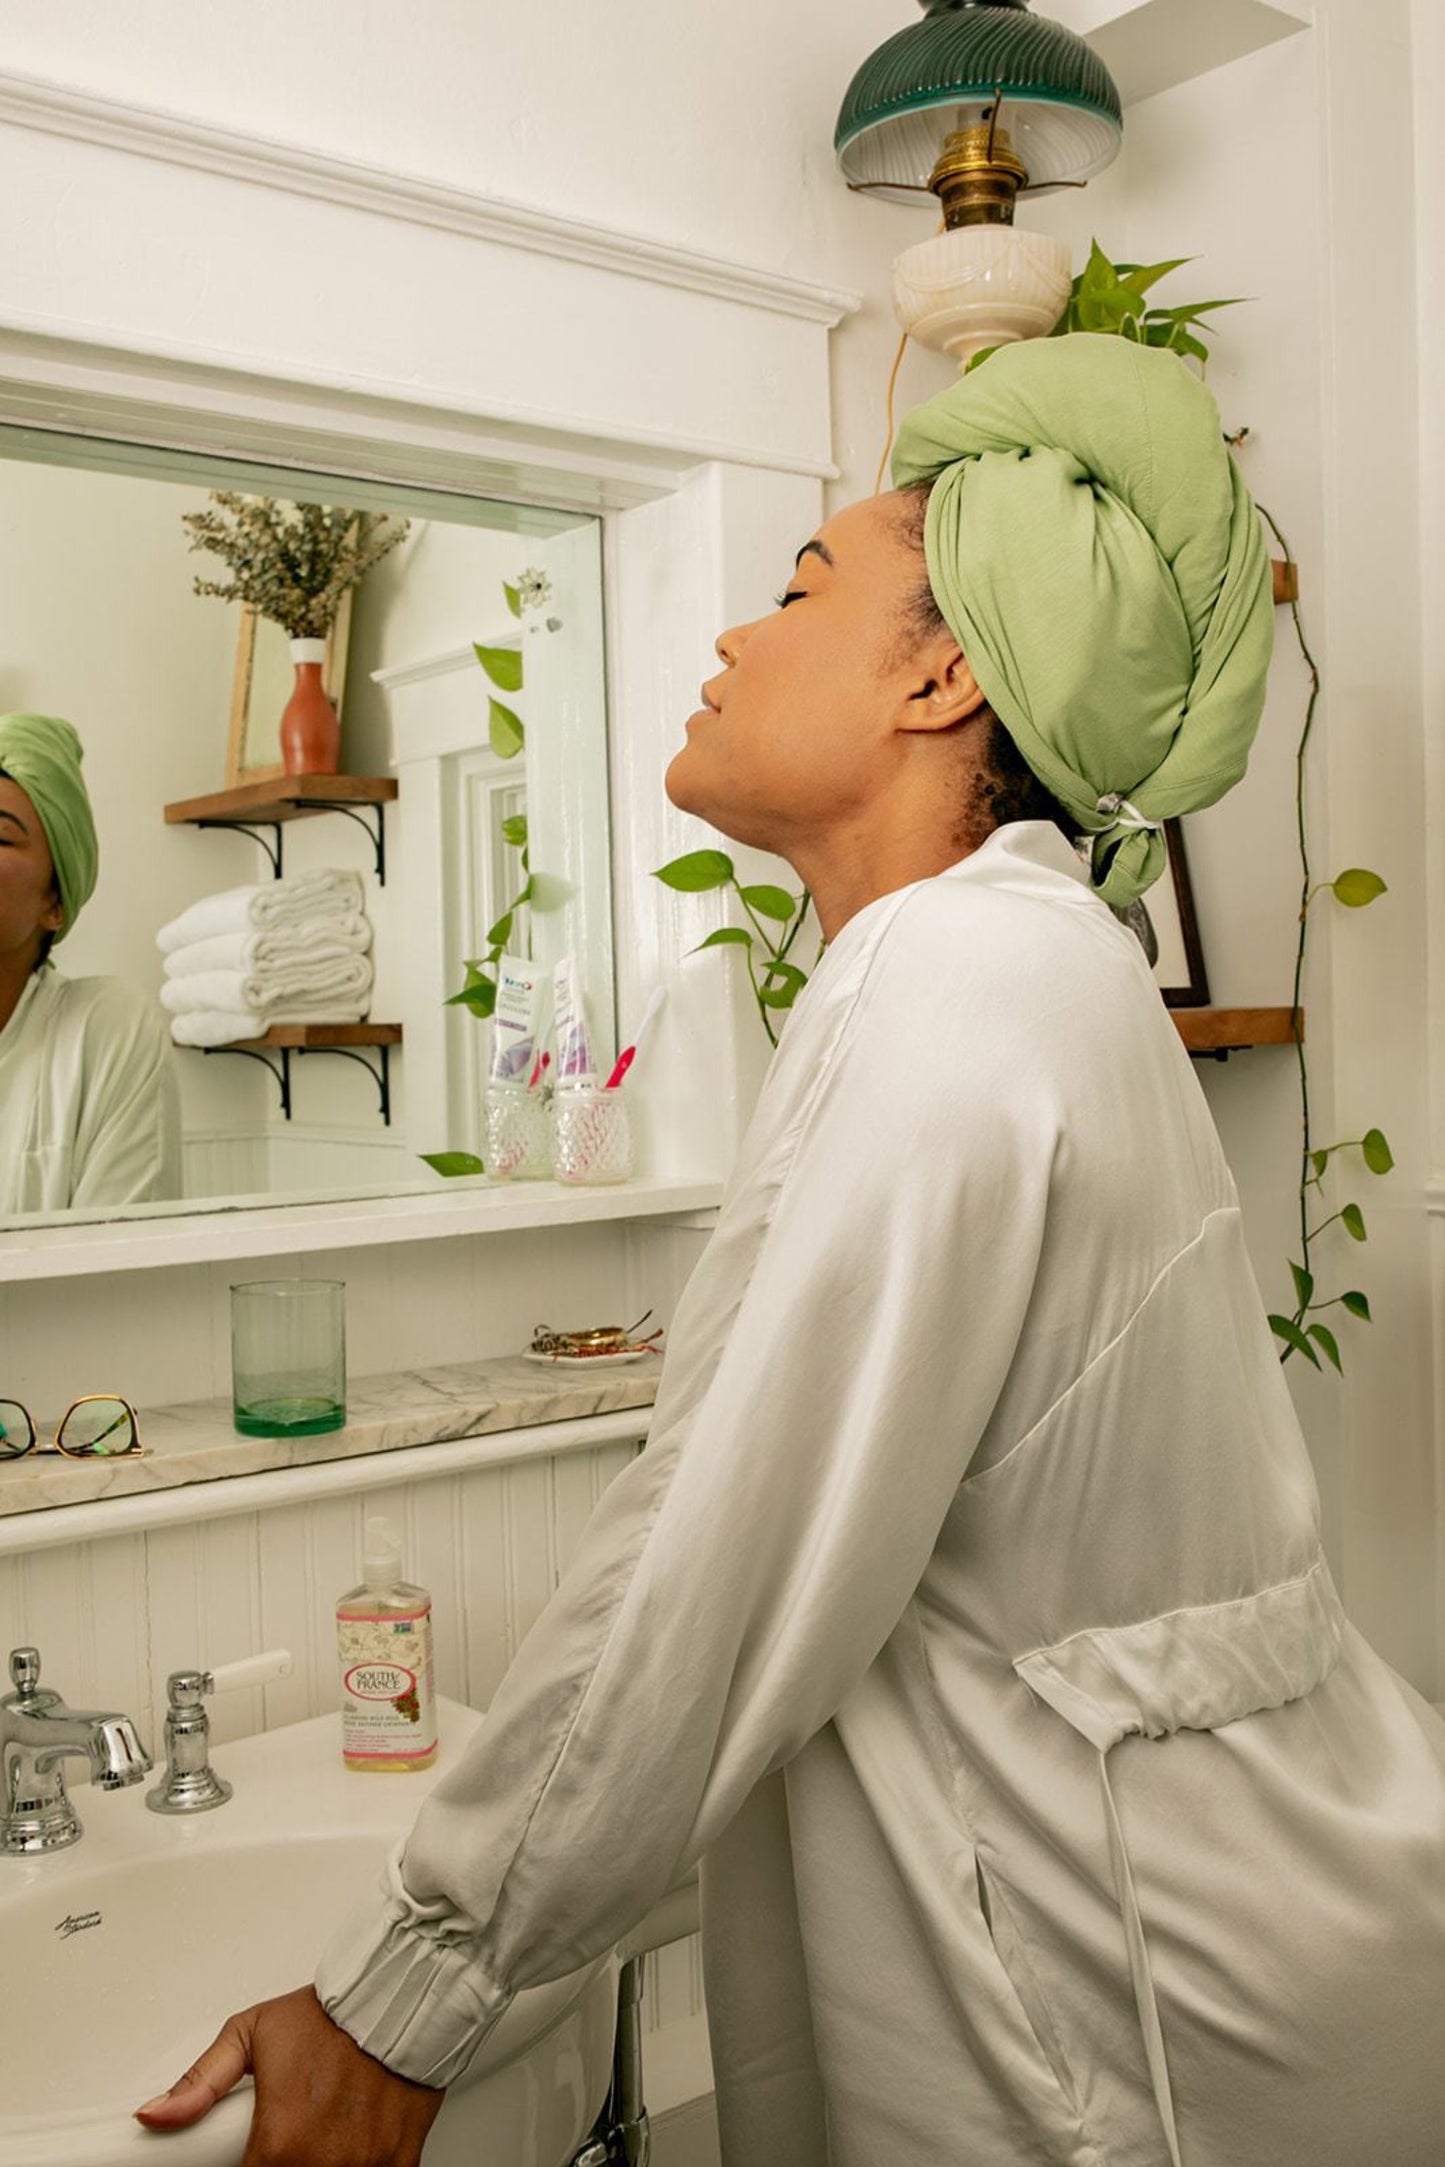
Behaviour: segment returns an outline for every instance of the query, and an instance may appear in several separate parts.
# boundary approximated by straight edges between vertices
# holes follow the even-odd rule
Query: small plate
[[[625,1352],[594,1355],[554,1355],[526,1350],[523,1358],[553,1367],[590,1370],[634,1363],[660,1350],[647,1348]]]

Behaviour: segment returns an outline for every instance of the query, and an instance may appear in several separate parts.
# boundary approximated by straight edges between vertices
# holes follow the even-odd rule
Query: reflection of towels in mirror
[[[201,971],[164,981],[160,1000],[172,1015],[204,1010],[252,1010],[274,1012],[289,1004],[303,1003],[311,1013],[337,1020],[331,1013],[334,1006],[364,1009],[372,984],[372,966],[369,957],[355,954],[329,958],[274,962],[254,972],[234,970]]]
[[[323,962],[366,952],[373,942],[370,921],[358,913],[346,912],[280,931],[220,934],[191,942],[165,956],[163,966],[166,978],[178,978],[215,970],[262,971],[276,964]]]
[[[317,931],[348,913],[351,924],[365,923],[363,887],[358,873],[337,869],[320,869],[261,884],[250,884],[201,898],[156,933],[156,945],[166,956],[191,943],[223,934],[300,929]]]
[[[174,1044],[195,1047],[216,1047],[263,1037],[273,1023],[355,1023],[364,1020],[365,1005],[347,1006],[332,1002],[313,1009],[297,1003],[280,1012],[201,1010],[174,1016],[171,1021],[171,1034]]]

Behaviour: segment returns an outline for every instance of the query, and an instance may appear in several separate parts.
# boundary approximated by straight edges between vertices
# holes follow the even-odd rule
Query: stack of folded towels
[[[318,870],[258,885],[243,886],[202,898],[156,934],[166,973],[160,997],[171,1018],[171,1035],[176,1044],[206,1047],[261,1037],[272,1024],[296,1022],[356,1023],[368,1014],[373,975],[369,953],[373,932],[365,913],[360,876],[351,871]]]

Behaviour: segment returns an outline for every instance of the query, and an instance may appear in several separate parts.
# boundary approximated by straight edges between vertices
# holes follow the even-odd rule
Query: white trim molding
[[[0,70],[0,119],[3,123],[360,210],[521,250],[792,316],[830,328],[862,306],[861,294],[832,288],[398,171],[334,156],[297,144],[239,131],[168,111],[113,99],[21,73]]]

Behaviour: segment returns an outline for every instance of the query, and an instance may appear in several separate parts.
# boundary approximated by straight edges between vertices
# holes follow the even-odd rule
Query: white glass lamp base
[[[984,224],[954,228],[907,249],[894,263],[894,307],[905,332],[924,346],[952,355],[962,372],[979,351],[1050,333],[1069,301],[1072,279],[1070,252],[1061,239],[1007,225]]]

